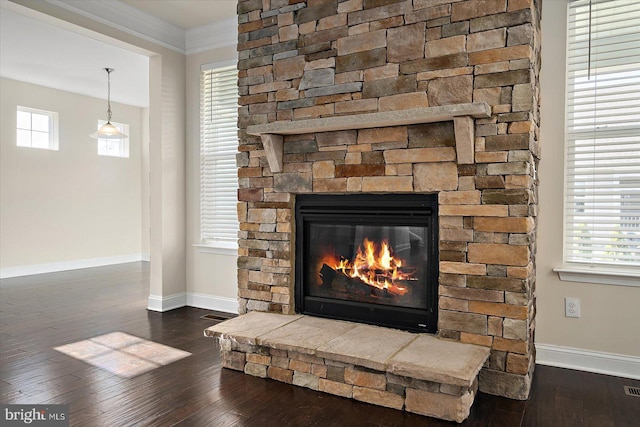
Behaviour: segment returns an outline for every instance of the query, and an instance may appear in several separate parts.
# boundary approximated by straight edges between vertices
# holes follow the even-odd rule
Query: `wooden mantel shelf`
[[[252,125],[247,128],[247,134],[261,136],[267,158],[272,172],[281,172],[283,164],[283,135],[305,134],[310,133],[410,125],[447,121],[454,121],[457,157],[458,164],[474,164],[474,118],[487,118],[491,116],[491,109],[486,102],[477,103],[459,104],[423,108],[342,116],[291,121],[279,121],[261,125]]]

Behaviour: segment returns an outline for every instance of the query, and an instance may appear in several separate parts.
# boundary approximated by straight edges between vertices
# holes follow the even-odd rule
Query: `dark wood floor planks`
[[[71,425],[86,426],[323,426],[387,426],[392,427],[433,426],[450,426],[455,424],[341,398],[269,380],[252,377],[220,367],[219,356],[212,339],[203,337],[202,331],[217,321],[200,319],[208,310],[184,308],[161,314],[146,311],[149,275],[146,262],[0,280],[0,402],[5,403],[45,404],[66,403],[70,405]],[[640,381],[537,365],[530,399],[525,403],[479,393],[469,418],[461,426],[483,427],[488,426],[553,426],[640,427],[640,398],[623,395],[623,385],[640,386]],[[55,351],[55,347],[115,331],[123,332],[193,353],[189,357],[130,379],[122,378]]]

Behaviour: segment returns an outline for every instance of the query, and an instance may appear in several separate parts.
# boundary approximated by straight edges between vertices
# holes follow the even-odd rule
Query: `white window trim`
[[[202,220],[200,220],[199,225],[200,243],[191,245],[201,253],[222,255],[237,256],[238,252],[238,243],[237,239],[232,241],[213,239],[203,239],[201,230],[202,224]],[[213,63],[202,64],[200,68],[201,72],[207,70],[238,65],[236,59],[232,59]],[[200,153],[202,142],[202,129],[200,129],[200,139],[198,148]],[[199,165],[202,160],[199,153],[198,158]],[[201,103],[202,92],[202,88],[200,88],[200,101]],[[200,118],[200,126],[202,126],[202,118]],[[199,196],[201,204],[202,194]],[[200,180],[202,176],[200,172]],[[200,192],[202,191],[200,186]]]
[[[202,244],[193,244],[193,247],[197,248],[200,253],[212,254],[234,256],[238,256],[238,243],[233,244],[232,242],[221,242]]]
[[[14,121],[16,132],[16,146],[20,148],[28,148],[42,150],[59,151],[59,116],[58,112],[45,110],[22,106],[18,105],[15,112],[19,111],[48,116],[50,124],[50,130],[48,134],[49,138],[49,147],[39,147],[19,145],[17,143],[17,129],[18,131],[17,120]],[[34,131],[29,128],[30,133]]]
[[[557,273],[560,281],[577,282],[610,285],[640,287],[640,274],[632,271],[627,272],[620,270],[610,270],[596,266],[578,266],[568,265],[560,268],[554,268],[553,271]]]
[[[640,269],[633,266],[622,266],[618,267],[613,264],[583,263],[566,261],[566,253],[567,247],[564,241],[566,234],[563,230],[563,266],[552,270],[557,273],[560,280],[564,281],[623,286],[640,287]],[[569,27],[569,12],[567,16],[566,26],[564,30],[566,35]],[[566,177],[565,175],[564,200],[566,201]],[[565,125],[565,142],[569,140],[568,139],[567,129]],[[565,76],[565,88],[568,84],[568,72]],[[563,229],[567,227],[566,217],[563,221]],[[565,173],[566,175],[566,152],[565,152]],[[563,215],[566,215],[566,209],[563,209]],[[566,57],[568,70],[568,54]],[[568,98],[568,90],[564,95]],[[565,151],[569,145],[565,143]],[[569,43],[569,39],[567,36],[567,47]],[[571,3],[567,0],[567,7]],[[567,101],[565,101],[565,106],[567,105]]]
[[[103,138],[97,138],[97,154],[100,156],[118,158],[130,158],[130,140],[129,142],[130,127],[128,124],[116,122],[112,121],[111,123],[118,128],[122,132],[127,135],[127,136],[116,141],[118,141],[122,143],[120,152],[122,153],[119,155],[114,155],[103,152],[100,152],[100,142],[103,141],[109,142],[110,141]],[[98,122],[97,127],[98,131],[107,121],[99,119]]]

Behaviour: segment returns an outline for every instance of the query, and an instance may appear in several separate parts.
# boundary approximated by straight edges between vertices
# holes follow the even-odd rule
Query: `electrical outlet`
[[[577,298],[573,298],[565,297],[565,317],[569,317],[578,318],[580,317],[580,300]]]

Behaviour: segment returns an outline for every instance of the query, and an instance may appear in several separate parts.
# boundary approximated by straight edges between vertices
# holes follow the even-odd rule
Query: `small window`
[[[98,138],[98,155],[116,157],[129,158],[129,137],[118,139],[110,139]],[[119,131],[129,136],[129,125],[115,122],[111,122]],[[98,124],[97,129],[99,129],[108,122],[102,120],[98,120]]]
[[[17,146],[53,150],[58,150],[58,113],[25,107],[17,106],[17,125],[16,129],[17,137]]]

